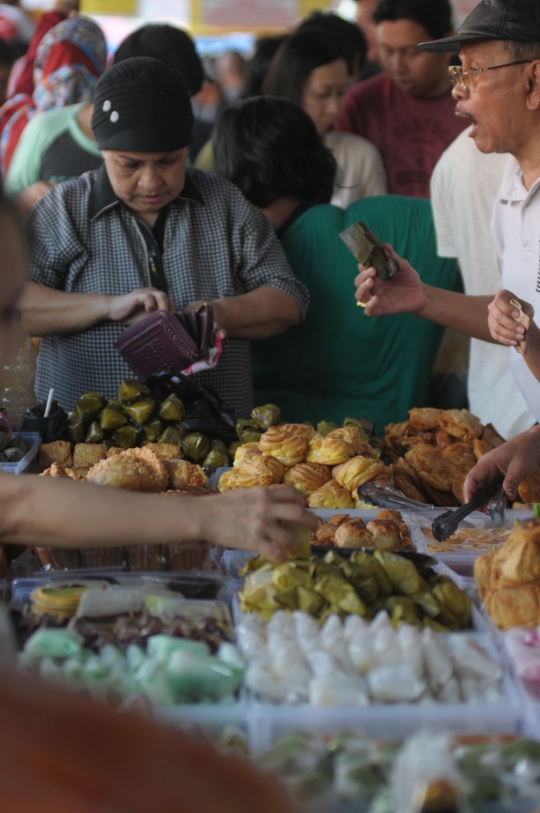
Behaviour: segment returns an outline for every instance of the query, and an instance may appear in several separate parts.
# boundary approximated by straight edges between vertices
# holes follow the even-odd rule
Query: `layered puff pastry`
[[[336,466],[345,462],[355,455],[349,442],[340,437],[331,437],[331,433],[326,436],[317,434],[311,439],[307,453],[305,458],[306,462],[332,466]]]
[[[233,468],[233,469],[224,472],[220,477],[218,485],[218,489],[221,493],[225,493],[229,491],[233,490],[239,487],[237,480],[238,473],[238,469]]]
[[[259,448],[264,454],[273,456],[279,460],[286,468],[290,468],[304,461],[308,447],[308,440],[300,435],[292,435],[285,431],[283,427],[272,427],[260,437]]]
[[[421,432],[425,432],[439,428],[439,421],[444,413],[444,410],[433,408],[416,408],[409,411],[409,425]]]
[[[233,467],[238,467],[241,463],[245,456],[249,454],[252,455],[263,454],[259,447],[259,443],[251,442],[250,443],[246,443],[238,447],[235,453]]]
[[[326,437],[331,438],[335,438],[343,440],[347,442],[351,448],[354,455],[362,453],[372,453],[372,448],[363,440],[357,427],[344,427],[331,431]]]
[[[297,435],[304,438],[309,442],[316,433],[316,429],[310,424],[282,424],[278,427],[289,435]]]
[[[462,410],[454,409],[443,412],[439,420],[439,426],[449,434],[463,441],[468,442],[481,437],[484,428],[480,420],[465,409]]]
[[[321,464],[311,463],[302,463],[287,470],[284,477],[284,483],[294,487],[306,496],[310,495],[332,479],[332,474],[329,467]]]
[[[309,496],[307,501],[310,508],[317,508],[321,509],[328,508],[332,508],[349,509],[354,508],[354,502],[349,492],[341,487],[333,478],[324,485]]]
[[[391,551],[400,549],[402,545],[401,535],[398,525],[392,519],[380,519],[378,518],[367,523],[366,527],[372,538],[372,546],[379,550]]]
[[[382,462],[376,458],[363,456],[359,455],[335,467],[332,472],[333,478],[344,488],[350,492],[353,492],[363,484],[386,476],[386,468]]]
[[[236,486],[242,488],[267,487],[273,485],[282,483],[286,469],[279,459],[270,455],[263,454],[259,455],[251,455],[247,454],[236,471]]]
[[[477,464],[477,459],[474,450],[468,445],[462,442],[457,442],[447,447],[442,453],[443,459],[452,464],[462,471],[468,472]]]

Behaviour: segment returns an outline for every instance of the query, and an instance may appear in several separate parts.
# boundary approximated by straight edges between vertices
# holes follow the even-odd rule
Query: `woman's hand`
[[[135,324],[156,311],[161,310],[176,313],[176,306],[168,297],[166,293],[153,288],[142,288],[134,291],[130,294],[110,297],[108,303],[107,318],[116,322],[123,322],[129,325]]]
[[[469,474],[464,486],[464,493],[465,501],[469,502],[477,492],[501,475],[505,476],[503,487],[506,494],[512,501],[516,498],[518,487],[521,482],[533,473],[540,464],[540,427],[537,425],[483,456]]]
[[[205,517],[204,515],[202,538],[224,547],[254,551],[274,562],[279,563],[285,562],[289,553],[297,553],[297,543],[291,534],[279,524],[283,520],[300,523],[313,530],[317,528],[317,521],[314,515],[307,511],[304,497],[293,487],[274,488],[240,489],[218,497],[204,499]]]
[[[384,281],[378,277],[375,267],[359,266],[360,274],[354,282],[357,288],[356,298],[359,302],[366,303],[365,314],[370,317],[375,316],[391,315],[401,313],[414,313],[420,310],[425,304],[425,296],[422,282],[418,274],[407,261],[399,257],[393,250],[391,246],[387,244],[386,246],[398,262],[400,270],[396,277],[388,281]]]
[[[489,314],[488,323],[492,338],[497,342],[506,346],[520,347],[525,355],[526,349],[526,341],[531,322],[534,317],[534,308],[528,303],[518,299],[515,295],[506,290],[501,290],[496,295],[493,301],[489,304],[488,309]],[[518,301],[522,308],[523,316],[515,306],[509,303],[513,300]],[[522,319],[522,324],[517,320]]]

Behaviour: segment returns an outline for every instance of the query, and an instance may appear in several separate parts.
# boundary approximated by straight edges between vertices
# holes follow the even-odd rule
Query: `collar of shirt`
[[[93,193],[90,209],[90,219],[93,221],[110,208],[119,205],[126,206],[118,197],[114,191],[110,182],[104,163],[98,171]],[[204,199],[196,183],[187,173],[183,190],[171,205],[180,200],[189,200],[205,206]]]
[[[510,179],[509,185],[501,190],[500,200],[503,204],[507,204],[513,202],[523,203],[526,207],[535,196],[540,188],[540,178],[537,179],[529,190],[526,188],[523,177],[523,173],[518,163]]]

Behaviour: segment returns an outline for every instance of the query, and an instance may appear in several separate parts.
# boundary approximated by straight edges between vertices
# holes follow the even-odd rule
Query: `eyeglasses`
[[[469,76],[474,76],[489,71],[501,68],[524,64],[528,64],[535,60],[521,60],[491,67],[466,71],[464,70],[462,66],[449,66],[449,72],[454,85],[456,87],[459,83],[463,89],[468,90],[469,88]]]

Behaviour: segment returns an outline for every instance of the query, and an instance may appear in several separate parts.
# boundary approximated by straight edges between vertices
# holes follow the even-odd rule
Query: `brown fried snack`
[[[284,466],[278,458],[265,454],[252,456],[248,454],[242,460],[240,465],[236,471],[236,480],[238,487],[244,488],[265,487],[282,483],[285,471]]]
[[[354,503],[350,493],[341,487],[336,481],[332,479],[308,497],[307,503],[310,508],[329,508],[350,509],[354,508]]]
[[[349,521],[351,515],[345,514],[335,514],[328,518],[326,524],[337,528],[345,522]]]
[[[337,527],[326,524],[321,526],[315,533],[315,544],[322,545],[328,545],[330,546],[335,544],[334,540]]]
[[[307,497],[331,479],[332,475],[329,467],[321,464],[311,463],[302,463],[287,470],[284,477],[284,483],[294,487]]]
[[[416,408],[409,411],[409,425],[414,428],[422,432],[433,430],[439,427],[439,420],[443,413],[443,410],[432,408]]]
[[[359,517],[342,524],[336,531],[335,536],[335,546],[341,548],[364,548],[373,549],[375,546],[373,537],[363,521]]]
[[[403,544],[407,547],[413,547],[410,538],[410,532],[408,527],[399,511],[384,509],[378,512],[376,519],[377,520],[393,521],[398,526]]]
[[[462,410],[455,409],[445,411],[439,420],[439,424],[443,430],[454,437],[466,442],[474,441],[475,438],[480,438],[484,430],[484,428],[480,420],[465,409]]]
[[[81,444],[83,443],[75,445],[73,453],[73,468],[80,469],[88,469],[107,457],[105,449],[101,444]]]
[[[47,468],[51,467],[53,463],[58,463],[65,467],[72,467],[73,461],[71,451],[71,444],[67,441],[55,441],[55,442],[41,445],[39,456],[39,466],[43,468]]]
[[[425,504],[428,503],[423,493],[418,490],[410,481],[410,480],[402,475],[394,475],[394,480],[395,488],[403,494],[406,498]]]
[[[351,492],[358,488],[363,484],[385,476],[386,472],[386,468],[382,462],[376,458],[359,455],[334,468],[332,472],[333,478],[344,488]]]
[[[518,626],[523,627],[536,627],[540,622],[540,586],[534,582],[521,585],[509,587],[487,593],[484,599],[485,606],[497,626],[504,630]]]
[[[161,480],[156,478],[153,466],[145,460],[134,455],[129,455],[126,452],[101,461],[90,470],[87,478],[87,482],[129,490],[160,493],[164,490]]]
[[[461,472],[454,465],[444,460],[443,453],[439,450],[424,443],[412,447],[405,455],[407,460],[419,474],[423,482],[424,487],[428,486],[442,492],[450,492],[453,482]]]
[[[184,490],[189,486],[205,488],[209,478],[199,465],[191,463],[183,459],[177,459],[175,460],[165,460],[164,465],[168,474],[168,484],[172,490]]]
[[[457,442],[445,448],[442,454],[444,460],[454,465],[460,470],[468,473],[476,465],[477,459],[471,446],[462,442]]]
[[[425,488],[429,500],[433,505],[441,507],[455,507],[459,506],[459,502],[452,491],[441,491],[430,486],[429,484],[425,483]]]
[[[524,504],[535,503],[540,502],[540,466],[527,478],[519,485],[518,490],[519,496]]]
[[[280,427],[272,427],[261,436],[259,443],[260,448],[263,453],[275,457],[287,468],[293,467],[304,461],[308,447],[308,441],[303,437],[299,435],[292,435],[285,431]]]
[[[421,493],[423,489],[423,483],[421,477],[405,457],[401,457],[393,466],[393,475],[405,476]]]
[[[355,455],[349,443],[341,437],[335,438],[316,434],[309,443],[309,447],[306,456],[306,462],[323,464],[324,465],[335,466],[345,462]]]
[[[435,432],[436,440],[436,444],[438,448],[442,451],[452,444],[456,442],[456,439],[445,431],[440,428]]]
[[[294,424],[290,423],[288,424],[281,424],[279,428],[291,435],[299,436],[305,438],[309,442],[316,433],[316,429],[310,424]]]
[[[381,519],[378,518],[367,523],[367,530],[372,534],[374,545],[378,550],[393,551],[400,549],[402,546],[401,534],[398,526],[394,521]]]
[[[491,552],[491,553],[480,556],[475,560],[473,568],[474,577],[476,582],[481,600],[484,601],[486,596],[492,590],[491,584],[492,574],[495,552]]]
[[[252,442],[241,445],[237,449],[235,455],[233,466],[238,467],[244,457],[248,454],[263,454],[259,447],[259,443]]]
[[[237,477],[238,469],[232,469],[227,471],[222,474],[218,483],[218,488],[221,493],[225,493],[231,490],[238,488]]]
[[[492,447],[488,441],[482,440],[474,440],[473,448],[474,454],[477,461],[486,454],[491,451],[493,447]]]
[[[344,440],[348,443],[351,448],[354,455],[361,454],[373,454],[373,450],[371,446],[365,442],[363,440],[357,427],[344,427],[332,431],[326,436],[330,438],[336,438]]]
[[[150,448],[161,460],[175,460],[182,456],[182,452],[181,447],[175,444],[167,443],[154,443],[148,442],[144,444],[144,448]]]
[[[58,463],[53,463],[51,467],[42,472],[39,476],[59,477],[66,477],[78,481],[84,481],[85,478],[72,468],[66,468]]]
[[[123,449],[119,447],[111,447],[107,452],[107,458],[110,458],[118,455],[123,453]]]
[[[169,486],[169,477],[167,469],[164,463],[152,450],[145,447],[140,448],[134,448],[126,450],[125,454],[129,457],[133,457],[146,463],[152,470],[155,480],[155,487],[151,491],[163,491]],[[204,483],[200,482],[192,482],[191,485],[201,485],[206,483],[207,478],[201,470],[204,479]]]
[[[497,448],[502,445],[507,441],[500,435],[492,424],[487,424],[484,428],[481,438],[481,440],[487,443],[493,448]]]

